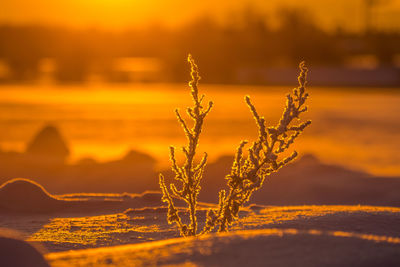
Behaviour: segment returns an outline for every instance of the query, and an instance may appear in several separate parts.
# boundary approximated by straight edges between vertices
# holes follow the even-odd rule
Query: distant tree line
[[[221,24],[206,16],[198,18],[180,27],[172,29],[158,25],[149,26],[145,28],[120,31],[110,31],[99,29],[76,29],[47,26],[14,26],[6,25],[0,26],[0,58],[10,69],[9,81],[35,80],[39,74],[39,61],[44,58],[51,58],[56,62],[55,79],[62,82],[74,81],[75,82],[84,81],[89,73],[95,72],[108,80],[113,81],[112,63],[114,58],[127,57],[152,57],[160,59],[164,66],[162,80],[176,82],[187,80],[186,61],[183,60],[190,51],[197,59],[207,77],[203,80],[207,82],[219,82],[224,83],[237,82],[237,70],[241,68],[294,67],[303,60],[314,66],[342,66],[350,56],[369,54],[375,56],[380,66],[393,66],[396,55],[400,54],[400,32],[371,32],[367,34],[347,32],[343,30],[328,32],[320,28],[307,13],[300,10],[286,10],[280,13],[279,27],[272,27],[263,15],[247,11],[242,14],[240,22]]]

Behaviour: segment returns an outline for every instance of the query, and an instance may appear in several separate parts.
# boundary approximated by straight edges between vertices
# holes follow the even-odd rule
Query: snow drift
[[[21,212],[46,212],[58,210],[63,205],[63,201],[56,198],[47,192],[42,186],[35,182],[31,180],[27,179],[17,178],[18,179],[13,179],[6,182],[0,186],[0,208],[10,211]]]

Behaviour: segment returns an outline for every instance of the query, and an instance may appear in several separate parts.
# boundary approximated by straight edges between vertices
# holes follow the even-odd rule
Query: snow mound
[[[54,211],[58,209],[62,204],[62,202],[51,195],[39,184],[29,179],[17,178],[18,179],[13,179],[6,182],[0,186],[0,207],[7,210],[11,211],[20,212],[45,212]]]
[[[47,160],[56,160],[62,162],[69,156],[70,152],[67,144],[59,131],[56,127],[51,125],[47,125],[37,133],[37,134],[28,145],[26,149],[26,154],[38,157],[43,157]]]
[[[5,230],[0,230],[0,266],[27,267],[25,266],[38,267],[49,267],[49,265],[46,261],[42,255],[35,247],[28,243],[16,237],[15,234],[9,232]]]

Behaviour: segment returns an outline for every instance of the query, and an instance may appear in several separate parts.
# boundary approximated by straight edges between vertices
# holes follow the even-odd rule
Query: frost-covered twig
[[[230,173],[225,177],[229,187],[229,193],[221,190],[219,196],[219,208],[215,211],[211,209],[207,213],[206,225],[202,233],[206,233],[211,231],[218,225],[218,231],[222,232],[227,231],[233,220],[238,218],[239,209],[248,201],[253,192],[259,189],[262,185],[267,176],[283,167],[296,158],[297,152],[295,151],[287,157],[280,157],[280,154],[286,151],[295,140],[312,121],[309,120],[293,126],[291,124],[294,119],[299,119],[299,115],[307,111],[305,104],[309,94],[305,92],[306,80],[308,70],[303,61],[299,66],[301,71],[298,78],[299,86],[293,90],[293,94],[287,95],[287,102],[281,118],[278,124],[274,127],[266,127],[264,117],[260,117],[255,107],[250,100],[249,96],[245,96],[245,101],[249,108],[255,120],[258,127],[258,138],[248,150],[247,157],[243,155],[244,146],[249,142],[243,140],[238,147]]]
[[[162,200],[168,204],[168,222],[177,224],[180,230],[181,236],[195,236],[197,233],[197,219],[196,215],[197,203],[197,199],[200,188],[200,182],[202,178],[207,159],[207,153],[205,153],[201,161],[196,166],[194,159],[203,125],[204,119],[210,111],[213,105],[211,100],[206,108],[202,106],[204,95],[199,98],[198,89],[198,83],[200,79],[198,68],[193,58],[190,54],[187,59],[191,67],[191,76],[192,80],[189,83],[193,103],[193,107],[188,107],[186,111],[188,115],[194,122],[193,128],[190,129],[178,110],[175,111],[177,118],[181,125],[188,141],[188,145],[182,148],[186,160],[183,166],[178,166],[175,156],[175,148],[170,146],[170,158],[172,165],[172,169],[175,174],[175,180],[182,184],[179,190],[175,184],[170,184],[170,191],[166,186],[164,178],[161,174],[159,180],[163,195]],[[184,200],[188,205],[190,221],[190,225],[183,224],[179,214],[174,205],[173,197]]]

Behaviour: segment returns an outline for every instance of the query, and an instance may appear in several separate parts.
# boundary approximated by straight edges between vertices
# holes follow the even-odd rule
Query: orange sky
[[[303,6],[313,11],[317,20],[324,26],[329,28],[333,25],[339,24],[349,29],[360,29],[363,24],[362,0],[232,0],[226,1],[206,0],[198,1],[176,0],[58,0],[1,0],[0,7],[0,23],[39,23],[69,25],[81,27],[98,26],[109,28],[122,28],[134,25],[142,25],[154,21],[170,25],[176,25],[193,17],[206,12],[216,16],[220,19],[228,19],[234,11],[246,6],[253,5],[263,12],[268,12],[282,6]],[[376,22],[381,25],[400,25],[400,0],[386,0],[384,4],[376,9]]]

